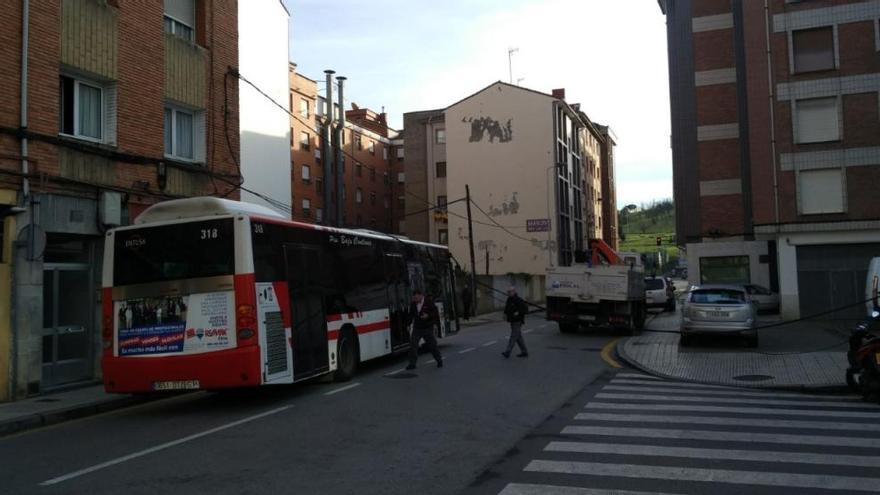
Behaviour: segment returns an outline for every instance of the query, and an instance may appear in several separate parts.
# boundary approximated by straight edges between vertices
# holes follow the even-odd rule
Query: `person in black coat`
[[[510,324],[510,335],[507,350],[501,353],[505,358],[509,358],[515,344],[519,346],[521,352],[516,356],[521,357],[528,357],[528,351],[521,332],[528,309],[524,300],[518,296],[517,292],[515,287],[511,286],[508,290],[508,297],[506,301],[504,312],[507,320]]]
[[[409,320],[412,324],[409,355],[409,363],[406,369],[410,370],[415,369],[418,355],[418,348],[420,340],[424,339],[426,348],[430,351],[434,358],[438,368],[443,368],[443,359],[437,347],[437,342],[434,333],[435,326],[439,323],[439,313],[436,307],[430,299],[426,298],[420,290],[416,289],[413,294],[413,300],[410,306],[409,315]]]

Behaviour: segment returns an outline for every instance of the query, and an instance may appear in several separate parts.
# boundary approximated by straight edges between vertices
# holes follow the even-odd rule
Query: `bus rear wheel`
[[[337,369],[334,375],[334,381],[348,381],[353,377],[356,371],[358,362],[358,357],[357,344],[352,330],[344,330],[341,334],[337,344]]]

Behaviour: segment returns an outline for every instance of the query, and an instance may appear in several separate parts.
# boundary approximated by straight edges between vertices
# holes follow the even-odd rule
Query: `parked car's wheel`
[[[561,333],[567,333],[565,334],[573,333],[577,331],[578,325],[576,324],[559,322],[559,329]]]
[[[759,344],[759,339],[757,333],[754,334],[747,337],[746,342],[748,347],[751,348],[757,348]]]
[[[681,333],[680,336],[679,343],[681,347],[687,347],[690,345],[691,341],[691,337],[685,333]]]

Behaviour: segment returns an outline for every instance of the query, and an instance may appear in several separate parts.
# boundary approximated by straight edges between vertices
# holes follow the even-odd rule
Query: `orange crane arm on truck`
[[[589,243],[592,255],[591,260],[592,265],[608,264],[613,265],[621,264],[621,260],[617,253],[602,239],[591,239]]]

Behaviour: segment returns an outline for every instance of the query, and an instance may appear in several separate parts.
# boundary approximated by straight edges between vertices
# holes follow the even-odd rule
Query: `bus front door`
[[[291,325],[294,368],[294,380],[300,380],[329,370],[328,342],[322,285],[323,256],[316,248],[299,245],[285,245],[286,265],[291,314]]]
[[[391,328],[391,340],[392,350],[398,350],[409,345],[409,334],[407,322],[407,313],[410,301],[405,278],[405,266],[402,255],[396,254],[386,254],[384,256],[384,269],[387,279],[388,303]]]

